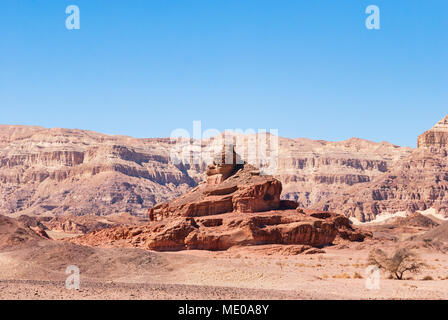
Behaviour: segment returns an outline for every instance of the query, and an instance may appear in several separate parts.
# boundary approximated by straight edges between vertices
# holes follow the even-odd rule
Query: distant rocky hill
[[[171,143],[169,139],[138,139],[122,136],[110,136],[88,131],[61,129],[47,129],[38,127],[0,126],[0,214],[50,214],[54,215],[66,213],[77,215],[84,215],[88,214],[101,215],[123,212],[130,212],[135,215],[145,214],[148,207],[158,202],[167,200],[183,193],[196,184],[199,178],[182,166],[175,166],[169,162],[169,152]]]
[[[349,217],[353,217],[361,221],[371,221],[380,213],[395,213],[401,211],[412,212],[434,208],[437,214],[448,216],[448,163],[447,159],[448,153],[448,115],[432,128],[418,137],[418,147],[407,157],[383,174],[376,176],[371,182],[348,188],[344,191],[342,196],[323,201],[316,207],[328,210],[335,210]]]
[[[48,237],[44,231],[39,228],[35,228],[35,230],[21,221],[11,218],[0,215],[0,249],[11,249],[11,248],[29,243],[33,243],[47,238]]]
[[[21,126],[0,126],[0,214],[19,216],[23,214],[36,215],[105,215],[126,212],[136,215],[145,215],[148,208],[158,203],[164,202],[183,194],[204,179],[205,163],[195,165],[181,164],[175,165],[170,162],[170,150],[176,143],[167,138],[140,139],[124,136],[112,136],[89,131]],[[275,176],[283,183],[282,199],[298,200],[300,206],[309,207],[341,195],[350,186],[366,184],[387,171],[410,154],[411,149],[399,147],[386,142],[378,143],[355,138],[340,142],[329,142],[319,140],[279,138],[279,150],[278,169]],[[201,143],[207,145],[211,141],[205,140]]]
[[[441,224],[441,225],[413,238],[414,240],[433,241],[433,242],[440,241],[444,242],[448,241],[448,222],[445,222]]]
[[[412,152],[411,148],[399,147],[387,142],[377,143],[357,138],[353,138],[345,141],[335,142],[300,138],[298,139],[279,139],[279,168],[275,177],[279,179],[283,185],[282,198],[297,201],[301,207],[313,207],[320,202],[332,199],[343,194],[346,189],[352,186],[359,186],[370,182],[376,177],[381,175],[397,165],[401,160],[405,158]]]

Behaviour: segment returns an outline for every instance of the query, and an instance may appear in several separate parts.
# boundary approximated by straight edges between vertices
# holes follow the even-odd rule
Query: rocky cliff
[[[374,178],[383,174],[398,164],[411,153],[411,149],[396,146],[386,142],[378,143],[356,138],[338,142],[332,142],[299,138],[301,139],[279,139],[279,168],[276,177],[283,183],[283,193],[282,198],[297,201],[301,207],[313,207],[317,204],[342,195],[347,188],[361,185],[371,182]]]
[[[0,214],[46,214],[57,215],[65,213],[76,215],[104,215],[121,212],[144,215],[148,207],[160,201],[164,201],[181,194],[197,184],[200,179],[194,172],[188,173],[188,168],[171,164],[169,160],[170,139],[138,139],[122,136],[109,136],[87,131],[62,129],[48,129],[37,127],[0,126]]]
[[[440,121],[432,128],[419,136],[417,142],[418,148],[428,148],[438,150],[436,149],[444,148],[448,147],[448,114],[445,118]]]
[[[149,207],[175,198],[196,186],[205,179],[206,162],[194,165],[182,164],[174,165],[170,160],[170,151],[177,142],[169,139],[139,139],[123,136],[111,136],[89,131],[21,126],[0,126],[0,213],[18,216],[22,214],[51,215],[71,214],[76,215],[105,215],[126,212],[136,215],[144,215]],[[408,148],[398,147],[388,143],[376,143],[356,138],[340,142],[279,138],[279,152],[278,167],[275,177],[283,183],[282,198],[297,201],[301,207],[311,207],[318,203],[341,195],[347,187],[367,183],[394,166],[412,151]],[[202,145],[210,144],[210,140],[203,140]]]
[[[434,208],[439,215],[448,216],[448,164],[447,160],[448,152],[446,141],[448,141],[448,117],[446,117],[431,129],[418,137],[418,148],[388,171],[378,176],[368,183],[346,189],[343,196],[324,201],[315,207],[329,210],[335,209],[347,216],[355,218],[362,222],[373,220],[379,213],[395,213],[401,211],[412,212]]]

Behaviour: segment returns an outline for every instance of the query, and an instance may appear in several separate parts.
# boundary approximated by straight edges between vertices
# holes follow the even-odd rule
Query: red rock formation
[[[362,241],[367,235],[352,228],[348,219],[334,213],[318,211],[296,210],[297,204],[292,201],[280,201],[281,182],[270,176],[261,176],[255,168],[247,164],[214,164],[208,172],[209,177],[219,176],[219,179],[208,180],[179,198],[171,202],[159,205],[149,210],[150,224],[145,226],[130,228],[114,228],[91,233],[71,240],[79,244],[96,245],[110,245],[119,241],[123,245],[139,247],[154,250],[181,250],[190,249],[213,250],[225,250],[234,246],[260,245],[267,244],[298,245],[321,247],[331,244],[337,237],[350,241]],[[225,179],[221,183],[215,184],[220,179]]]
[[[279,209],[281,205],[280,197],[282,189],[281,182],[272,177],[260,176],[259,171],[254,167],[247,164],[239,164],[237,158],[236,153],[233,152],[233,163],[220,163],[215,162],[207,167],[207,180],[186,194],[168,203],[158,205],[148,211],[149,218],[153,221],[155,220],[160,221],[168,217],[176,216],[193,217],[198,217],[233,212],[259,212]],[[221,156],[223,162],[225,158],[224,150]]]
[[[316,217],[312,215],[303,215],[294,210],[279,210],[259,213],[230,213],[196,218],[186,217],[174,217],[154,222],[144,226],[129,228],[123,227],[100,230],[69,240],[79,244],[97,246],[107,246],[119,243],[119,245],[137,247],[160,251],[173,251],[190,249],[211,250],[224,250],[234,246],[261,245],[265,244],[304,245],[316,247],[321,247],[331,244],[337,238],[349,241],[362,241],[369,235],[354,229],[347,218],[333,213]]]

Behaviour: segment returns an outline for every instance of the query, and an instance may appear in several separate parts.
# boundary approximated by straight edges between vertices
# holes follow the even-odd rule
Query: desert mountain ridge
[[[170,160],[170,151],[177,142],[167,138],[153,138],[143,139],[124,136],[113,136],[89,131],[73,129],[47,129],[41,127],[0,125],[0,214],[19,216],[23,214],[57,216],[66,214],[78,216],[85,215],[108,215],[126,212],[138,216],[145,216],[147,209],[159,203],[168,201],[177,197],[198,185],[205,177],[206,163],[174,165]],[[302,138],[292,139],[279,137],[279,151],[278,168],[275,175],[283,184],[282,199],[294,200],[306,208],[339,195],[349,186],[367,183],[388,170],[410,154],[413,149],[393,145],[385,142],[378,143],[357,138],[339,142],[331,142]],[[200,142],[206,146],[211,143],[210,139]]]
[[[371,181],[357,187],[350,187],[345,190],[342,195],[322,202],[316,206],[331,210],[335,209],[349,217],[353,217],[361,222],[373,220],[381,213],[413,212],[434,209],[436,214],[443,217],[448,217],[448,164],[447,160],[448,152],[448,115],[433,127],[418,137],[418,147],[389,170],[377,176]]]

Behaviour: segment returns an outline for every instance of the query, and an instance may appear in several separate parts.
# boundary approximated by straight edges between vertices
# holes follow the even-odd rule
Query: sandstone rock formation
[[[280,198],[281,190],[281,182],[270,176],[260,176],[258,170],[247,164],[228,163],[222,164],[213,163],[209,168],[207,181],[179,198],[165,204],[159,205],[149,210],[149,217],[152,222],[145,226],[129,228],[122,227],[98,231],[70,240],[79,244],[96,245],[118,245],[140,247],[159,251],[192,249],[211,250],[225,250],[234,246],[270,244],[279,244],[290,245],[295,244],[319,247],[331,244],[337,237],[350,241],[362,241],[367,235],[352,228],[347,218],[333,213],[320,211],[309,211],[301,209],[281,209],[295,207],[291,201],[282,202]]]
[[[158,205],[150,209],[148,213],[151,220],[155,220],[159,221],[172,216],[195,217],[212,215],[231,212],[258,212],[279,209],[281,204],[280,196],[282,189],[281,182],[272,177],[260,176],[258,170],[254,167],[250,165],[228,164],[218,165],[215,163],[208,167],[207,172],[208,177],[207,182],[201,184],[184,195],[168,203]]]
[[[89,131],[20,126],[0,126],[0,213],[17,216],[24,214],[56,216],[61,215],[107,215],[126,212],[136,215],[145,215],[148,208],[175,198],[196,186],[204,177],[206,162],[195,165],[170,163],[170,150],[178,142],[167,139],[139,139],[123,136],[110,136]],[[410,152],[410,148],[401,148],[388,143],[376,143],[358,139],[337,142],[315,141],[307,139],[293,139],[279,138],[279,149],[278,170],[274,176],[284,184],[282,198],[297,201],[301,207],[311,207],[320,202],[341,195],[348,186],[364,184],[391,168]],[[223,178],[213,174],[211,179],[218,179],[215,183],[221,182]],[[204,140],[201,144],[207,146],[211,140]]]
[[[395,213],[401,211],[413,212],[434,208],[437,214],[448,216],[448,164],[447,160],[448,150],[444,143],[448,137],[448,131],[443,132],[447,117],[433,128],[419,137],[419,148],[415,150],[406,158],[401,161],[395,166],[383,174],[378,176],[370,182],[362,185],[346,189],[343,196],[322,202],[316,207],[328,210],[336,210],[349,217],[353,217],[363,222],[373,220],[379,213]]]
[[[69,240],[78,244],[93,246],[124,246],[137,247],[160,251],[173,251],[189,249],[208,250],[225,250],[234,246],[260,245],[267,244],[278,244],[289,245],[294,244],[307,245],[315,247],[321,247],[331,244],[337,239],[352,241],[363,241],[368,235],[352,228],[348,219],[340,215],[332,214],[326,217],[317,218],[310,216],[303,216],[292,210],[285,211],[271,211],[259,213],[247,213],[243,214],[231,213],[195,218],[179,217],[170,218],[138,227],[121,227],[97,231]]]

